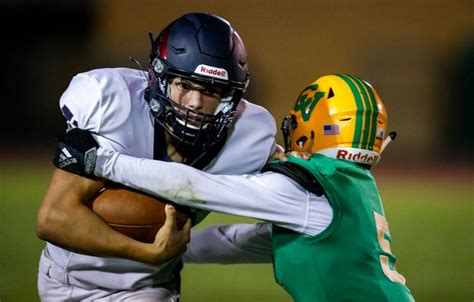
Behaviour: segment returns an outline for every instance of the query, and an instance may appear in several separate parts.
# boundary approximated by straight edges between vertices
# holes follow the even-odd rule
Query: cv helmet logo
[[[304,89],[303,92],[299,96],[293,110],[296,112],[300,111],[304,121],[308,121],[316,105],[319,101],[325,94],[325,93],[321,91],[317,92],[318,84],[312,84]]]

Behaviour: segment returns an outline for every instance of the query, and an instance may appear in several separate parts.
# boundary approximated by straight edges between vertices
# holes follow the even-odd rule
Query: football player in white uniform
[[[263,108],[241,99],[249,81],[246,50],[240,38],[227,21],[211,14],[189,13],[175,20],[153,40],[148,72],[125,68],[98,69],[76,75],[60,99],[60,107],[69,127],[89,130],[97,135],[98,146],[132,156],[183,163],[216,174],[240,174],[258,172],[275,150],[275,123],[273,117]],[[41,256],[38,280],[39,295],[42,300],[113,300],[134,299],[156,301],[177,301],[179,297],[179,272],[182,265],[180,253],[188,240],[186,231],[169,230],[171,234],[158,235],[153,244],[138,242],[112,229],[83,203],[105,186],[104,179],[89,179],[67,172],[68,167],[74,162],[74,155],[58,147],[54,164],[60,169],[55,170],[38,212],[37,235],[47,242]],[[249,238],[259,240],[268,229],[256,226],[246,230]],[[270,248],[267,253],[246,258],[270,261]],[[208,213],[197,211],[195,221],[200,221]],[[246,261],[245,255],[239,260]]]

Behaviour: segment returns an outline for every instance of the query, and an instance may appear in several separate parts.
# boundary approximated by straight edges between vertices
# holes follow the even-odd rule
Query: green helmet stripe
[[[360,79],[359,79],[367,89],[367,92],[368,90],[370,96],[370,100],[372,104],[372,128],[371,126],[372,131],[370,137],[369,146],[369,150],[372,150],[374,144],[377,131],[378,108],[375,96],[373,92],[373,90],[367,83]]]
[[[377,132],[377,128],[378,110],[377,102],[372,88],[368,83],[361,79],[355,76],[352,77],[356,78],[364,87],[368,94],[367,102],[369,103],[370,107],[370,112],[367,113],[371,116],[370,121],[370,131],[368,135],[368,137],[366,149],[371,150],[373,150],[374,145]]]
[[[360,113],[364,112],[364,107],[361,98],[360,94],[357,89],[357,88],[354,84],[349,78],[349,77],[344,74],[337,74],[337,76],[344,80],[346,83],[350,88],[353,94],[356,103],[357,109],[355,126],[353,143],[352,146],[354,148],[359,148],[359,143],[361,139],[362,131],[362,127],[364,116]]]
[[[363,97],[364,103],[364,119],[363,136],[359,146],[363,149],[369,149],[369,144],[372,132],[373,131],[372,126],[372,117],[371,112],[373,111],[372,104],[370,100],[364,85],[357,77],[353,76],[347,75],[350,79],[352,79],[357,86],[358,86],[359,90]]]

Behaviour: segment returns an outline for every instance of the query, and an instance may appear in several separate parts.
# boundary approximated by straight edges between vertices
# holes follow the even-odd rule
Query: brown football
[[[91,199],[88,205],[94,212],[108,223],[114,229],[130,237],[142,242],[151,243],[154,241],[156,233],[166,220],[165,210],[164,209],[166,204],[172,204],[176,209],[177,226],[180,230],[190,216],[190,211],[188,207],[180,206],[166,200],[138,191],[125,187],[112,186],[104,189]]]

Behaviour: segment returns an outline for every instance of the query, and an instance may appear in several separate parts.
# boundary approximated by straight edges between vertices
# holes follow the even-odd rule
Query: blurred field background
[[[379,183],[393,239],[392,248],[398,259],[398,269],[405,277],[417,301],[472,301],[474,297],[473,151],[474,81],[474,2],[455,0],[374,1],[370,0],[300,0],[256,1],[248,0],[152,1],[100,0],[62,1],[0,0],[0,23],[2,30],[0,89],[2,93],[0,159],[0,301],[37,301],[36,284],[37,262],[43,243],[35,237],[35,216],[53,166],[49,163],[54,147],[54,133],[65,127],[57,105],[59,98],[72,76],[79,72],[102,67],[137,67],[127,59],[133,55],[146,66],[149,49],[148,30],[156,34],[172,20],[189,11],[211,12],[227,18],[244,40],[248,51],[251,82],[246,98],[264,106],[280,121],[302,88],[319,76],[330,73],[351,73],[372,82],[389,111],[389,128],[399,131],[399,138],[385,150],[382,162],[374,171]],[[189,265],[183,271],[183,301],[291,301],[285,292],[275,284],[270,265],[221,266],[217,265]],[[213,213],[202,225],[248,220]]]

